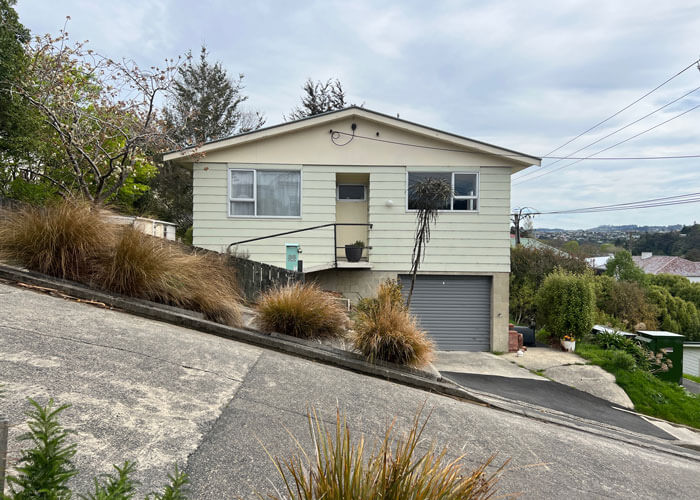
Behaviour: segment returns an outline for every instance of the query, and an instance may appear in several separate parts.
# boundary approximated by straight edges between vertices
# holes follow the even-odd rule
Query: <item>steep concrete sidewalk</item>
[[[110,465],[127,459],[139,461],[137,479],[142,482],[137,496],[159,487],[174,462],[189,473],[192,481],[191,499],[252,498],[252,491],[270,492],[284,487],[263,446],[274,456],[286,458],[297,449],[292,434],[309,450],[306,410],[315,407],[324,423],[333,426],[337,407],[346,414],[354,435],[380,436],[395,416],[397,433],[406,431],[417,409],[424,404],[431,417],[425,432],[426,441],[448,446],[448,460],[467,452],[467,464],[472,467],[497,452],[496,466],[511,458],[500,483],[502,493],[523,492],[522,498],[549,498],[664,497],[670,490],[678,498],[693,498],[700,487],[700,455],[656,441],[636,442],[544,420],[473,404],[373,377],[163,323],[0,284],[0,377],[8,390],[1,409],[14,423],[23,422],[29,396],[44,400],[49,396],[74,405],[64,416],[63,424],[76,430],[80,446],[76,459],[83,472],[76,480],[84,493],[92,474],[110,471]],[[14,438],[24,426],[13,427],[12,455],[16,457],[18,446]]]

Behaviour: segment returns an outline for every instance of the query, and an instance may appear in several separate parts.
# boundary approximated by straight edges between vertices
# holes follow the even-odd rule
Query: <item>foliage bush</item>
[[[44,407],[30,399],[33,409],[27,413],[29,431],[19,437],[21,441],[30,443],[31,447],[22,450],[16,469],[17,473],[9,475],[7,479],[10,495],[3,495],[0,490],[0,498],[8,500],[68,500],[74,495],[67,482],[79,472],[71,462],[77,450],[77,444],[68,442],[69,432],[62,427],[58,420],[59,414],[70,406],[66,405],[56,407],[52,399]],[[121,467],[115,465],[116,474],[101,476],[93,479],[95,491],[81,498],[92,500],[117,500],[133,498],[137,483],[129,477],[135,472],[135,464],[127,461]],[[170,482],[165,488],[162,494],[154,493],[147,496],[147,500],[184,500],[188,481],[186,475],[178,471],[176,466],[174,474],[169,475]]]
[[[585,260],[551,249],[530,248],[519,246],[511,249],[510,302],[510,315],[516,323],[520,324],[533,322],[536,317],[536,305],[534,299],[537,291],[547,276],[557,268],[563,269],[575,274],[582,274],[589,270]]]
[[[649,275],[649,280],[650,284],[664,287],[674,296],[693,303],[700,312],[700,283],[691,283],[689,279],[683,276],[667,274],[660,274],[658,275]]]
[[[638,283],[633,281],[619,281],[610,276],[604,275],[596,278],[595,283],[596,303],[598,310],[613,318],[613,322],[619,322],[619,326],[626,329],[656,329],[658,309],[647,298],[645,289]],[[643,324],[645,328],[636,328]]]
[[[666,288],[656,285],[650,285],[647,292],[647,296],[650,301],[655,304],[658,310],[657,322],[659,327],[663,330],[685,335],[687,340],[700,340],[700,314],[694,304],[678,297],[674,297]]]
[[[207,319],[233,326],[240,326],[242,322],[235,272],[221,257],[186,253],[182,247],[162,239],[143,234],[129,226],[120,226],[106,221],[105,215],[90,204],[77,201],[62,201],[43,207],[28,207],[4,213],[5,221],[0,226],[0,259],[49,275],[72,280],[125,295],[161,302],[202,312]]]
[[[322,290],[315,284],[304,284],[296,283],[291,285],[276,288],[267,292],[262,295],[257,305],[257,312],[256,323],[261,330],[267,332],[277,332],[301,338],[343,337],[349,324],[348,318],[339,301],[332,295]]]
[[[630,355],[633,359],[633,364],[641,369],[646,370],[650,369],[649,362],[648,350],[637,342],[621,335],[613,333],[602,332],[592,337],[594,344],[606,350],[618,350]]]
[[[315,448],[310,454],[299,445],[299,454],[288,459],[273,458],[274,462],[284,482],[288,496],[268,495],[274,499],[289,498],[295,500],[345,499],[364,500],[376,500],[483,499],[492,498],[501,472],[508,462],[489,475],[486,470],[494,460],[493,456],[472,470],[467,469],[464,454],[453,460],[448,458],[448,447],[439,450],[434,443],[425,445],[423,435],[428,419],[421,422],[419,411],[406,435],[394,438],[395,421],[388,427],[382,439],[375,442],[368,455],[364,436],[353,440],[345,417],[337,411],[335,429],[329,429],[314,410],[308,414],[309,429]]]
[[[426,365],[433,359],[434,345],[425,332],[418,327],[416,318],[412,316],[404,304],[401,293],[401,286],[396,281],[388,280],[379,285],[377,299],[365,299],[360,303],[354,318],[354,331],[352,338],[354,347],[371,360],[381,360],[409,366],[421,367]]]
[[[632,256],[628,251],[625,250],[618,252],[607,262],[605,274],[622,281],[633,281],[642,284],[644,284],[646,280],[646,276],[643,270],[634,263]]]
[[[595,305],[595,297],[590,275],[577,275],[558,269],[552,273],[545,279],[536,296],[536,300],[538,324],[545,326],[552,335],[558,338],[568,335],[578,339],[589,333],[593,325]]]

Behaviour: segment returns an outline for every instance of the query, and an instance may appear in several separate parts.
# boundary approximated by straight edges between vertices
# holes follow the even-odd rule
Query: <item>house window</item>
[[[299,217],[301,200],[301,175],[299,171],[280,171],[245,169],[229,169],[229,215],[237,217]]]
[[[407,199],[407,206],[408,210],[414,210],[416,209],[411,196],[412,187],[418,182],[427,178],[442,179],[451,185],[453,193],[452,198],[445,203],[441,210],[452,211],[478,211],[478,173],[444,172],[408,172]]]
[[[342,201],[365,201],[366,198],[365,193],[365,185],[361,184],[340,184],[337,188],[337,200]]]

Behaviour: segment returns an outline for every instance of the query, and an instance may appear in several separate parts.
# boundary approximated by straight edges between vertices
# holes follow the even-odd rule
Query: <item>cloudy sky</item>
[[[638,98],[700,57],[700,0],[659,0],[451,1],[305,1],[57,0],[19,0],[17,7],[22,22],[35,34],[57,33],[69,14],[68,32],[75,40],[89,40],[91,47],[111,57],[128,57],[148,66],[206,44],[211,54],[233,75],[244,72],[249,107],[266,113],[268,126],[277,123],[298,103],[304,79],[340,78],[352,102],[375,110],[541,157]],[[572,162],[565,160],[534,174],[522,173],[513,178],[512,207],[527,206],[542,211],[588,207],[700,192],[700,158],[679,160],[583,161],[547,175],[542,174]],[[700,108],[599,155],[607,157],[700,155],[700,112]],[[582,215],[538,216],[535,227],[587,228],[601,224],[667,224],[700,222],[700,203]],[[630,109],[557,152],[566,156],[700,86],[700,72],[694,66]],[[587,156],[645,130],[700,104],[700,89],[651,116],[572,156]]]

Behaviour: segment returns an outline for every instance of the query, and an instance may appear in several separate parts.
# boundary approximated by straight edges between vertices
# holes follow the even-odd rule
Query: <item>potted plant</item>
[[[358,240],[351,244],[345,245],[345,254],[348,262],[357,262],[361,259],[363,251],[365,245],[362,240]]]
[[[561,340],[561,345],[564,350],[570,352],[574,352],[576,343],[575,337],[574,337],[570,335],[564,335]]]

